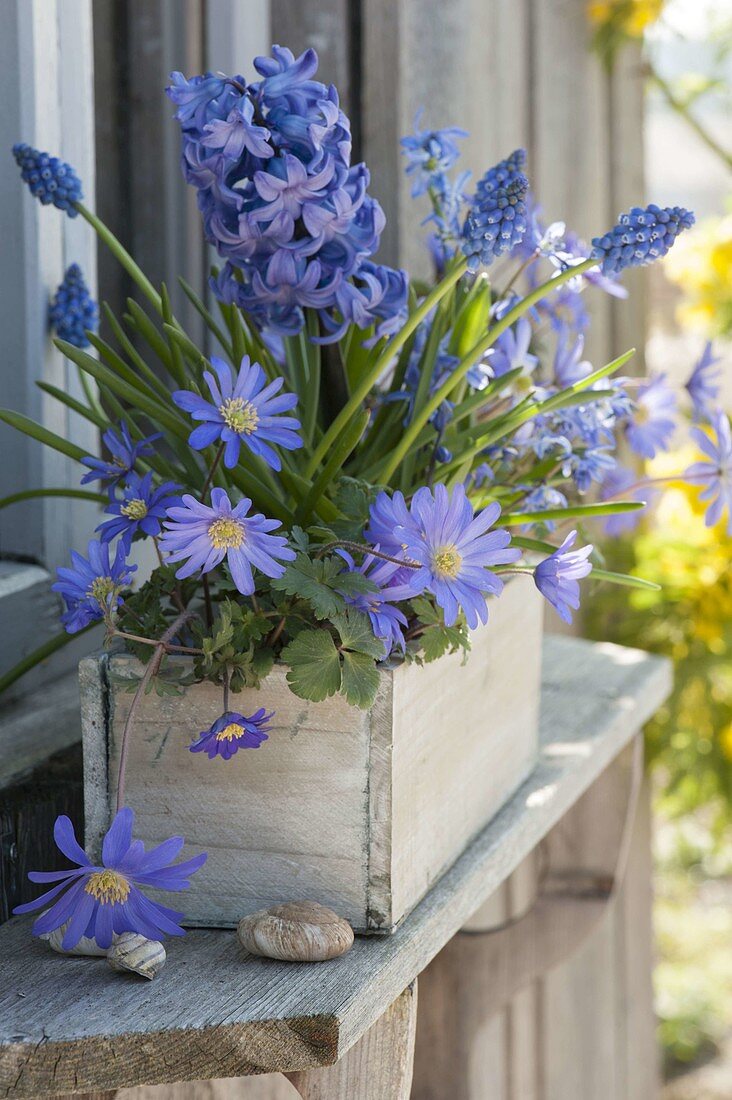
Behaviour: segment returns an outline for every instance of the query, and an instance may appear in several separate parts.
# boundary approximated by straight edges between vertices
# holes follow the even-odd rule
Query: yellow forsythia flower
[[[640,38],[648,27],[660,17],[665,0],[591,0],[588,4],[588,13],[590,20],[596,27],[609,26],[617,32],[631,38]]]
[[[685,298],[677,310],[680,323],[690,325],[702,331],[709,337],[732,334],[732,214],[722,218],[709,219],[701,223],[682,238],[666,261],[665,269],[670,279],[682,289]]]

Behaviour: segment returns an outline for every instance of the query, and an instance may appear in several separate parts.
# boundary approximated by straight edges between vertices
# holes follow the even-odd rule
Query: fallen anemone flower
[[[163,935],[185,935],[178,923],[184,915],[147,898],[140,887],[147,887],[178,892],[189,887],[189,876],[199,869],[208,858],[205,852],[174,866],[171,862],[185,845],[183,837],[172,837],[146,853],[142,842],[132,840],[134,817],[132,809],[124,808],[118,811],[104,839],[101,865],[94,864],[77,841],[71,820],[63,814],[55,821],[53,838],[62,854],[79,866],[72,870],[49,872],[28,872],[32,882],[57,884],[35,900],[16,907],[13,913],[22,914],[39,910],[55,903],[34,922],[33,933],[40,936],[68,924],[62,942],[62,950],[71,950],[82,937],[93,938],[100,948],[110,948],[113,935],[132,931],[156,941]]]

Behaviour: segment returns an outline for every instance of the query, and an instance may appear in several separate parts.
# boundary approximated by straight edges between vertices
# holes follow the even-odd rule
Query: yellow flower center
[[[239,737],[240,737],[243,731],[242,727],[236,723],[230,723],[216,735],[216,741],[230,741]]]
[[[256,430],[259,420],[258,412],[253,404],[241,398],[226,399],[218,409],[227,427],[236,433],[250,435]]]
[[[101,576],[94,579],[87,591],[87,595],[97,600],[101,606],[106,604],[109,597],[115,590],[115,585],[111,578],[107,576]]]
[[[132,520],[140,520],[146,516],[148,511],[145,501],[140,498],[134,498],[120,508],[121,514]]]
[[[229,518],[220,518],[213,521],[208,528],[209,537],[214,548],[219,549],[239,548],[243,543],[245,536],[243,525],[239,521]]]
[[[130,884],[120,873],[110,870],[91,873],[84,890],[102,904],[125,903],[130,891]]]
[[[462,558],[455,545],[450,545],[442,548],[434,553],[432,561],[434,570],[439,576],[447,578],[454,579],[458,574],[462,562]]]
[[[646,424],[650,418],[650,414],[648,409],[644,405],[638,404],[635,409],[633,414],[633,418],[638,425]]]

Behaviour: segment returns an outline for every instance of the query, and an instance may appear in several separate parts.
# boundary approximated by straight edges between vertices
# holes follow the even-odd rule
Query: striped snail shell
[[[128,932],[119,935],[107,954],[107,961],[111,968],[117,971],[133,973],[151,980],[160,972],[166,962],[166,953],[162,943],[148,939],[136,933]]]
[[[239,922],[237,932],[240,943],[249,953],[280,960],[309,962],[324,961],[345,954],[353,946],[354,934],[349,923],[330,909],[314,902],[305,901],[282,904],[250,914]]]
[[[42,934],[39,938],[47,943],[55,952],[69,956],[105,957],[108,953],[106,949],[100,947],[93,938],[82,937],[74,947],[70,949],[62,948],[62,941],[69,922],[66,923],[50,932]]]

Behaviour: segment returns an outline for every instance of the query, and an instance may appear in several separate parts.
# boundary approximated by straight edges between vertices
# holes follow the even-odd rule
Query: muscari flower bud
[[[592,240],[591,258],[600,261],[603,274],[614,275],[631,266],[642,266],[666,255],[680,233],[694,224],[694,214],[681,207],[662,207],[652,204],[645,208],[635,207],[628,213],[621,215],[617,224],[605,235]]]
[[[74,205],[83,198],[81,182],[72,166],[57,158],[33,148],[24,142],[13,145],[13,155],[20,169],[23,181],[27,183],[33,195],[45,205],[53,204],[74,218],[78,212]]]
[[[49,308],[49,325],[58,337],[79,348],[86,348],[90,342],[86,334],[88,330],[96,330],[99,318],[99,313],[97,304],[90,294],[80,267],[76,264],[72,264],[67,269],[63,280],[59,286]]]
[[[497,256],[509,252],[519,244],[527,230],[528,222],[526,199],[529,184],[526,177],[519,174],[505,187],[499,186],[483,196],[476,195],[473,206],[466,220],[463,232],[463,251],[468,257],[468,269],[475,272],[481,264],[488,266]]]

